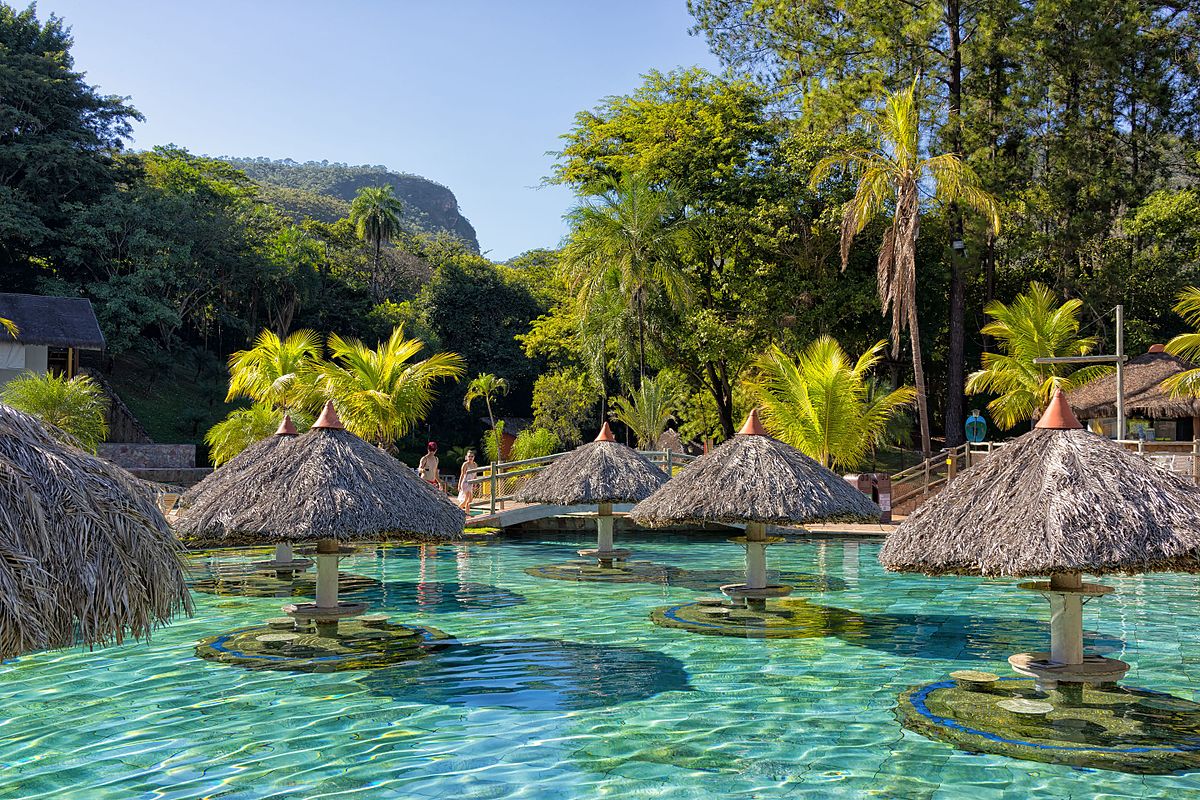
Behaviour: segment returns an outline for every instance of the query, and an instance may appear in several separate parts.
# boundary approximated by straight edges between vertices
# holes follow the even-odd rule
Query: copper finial
[[[345,429],[337,413],[332,401],[327,401],[319,417],[312,427],[314,429]]]
[[[608,422],[604,422],[600,431],[595,440],[597,442],[601,441],[612,442],[616,441]]]
[[[290,414],[285,414],[281,423],[275,433],[275,435],[281,436],[285,435],[290,436],[294,436],[298,434],[297,428],[294,424]]]
[[[1147,353],[1165,353],[1165,347],[1162,343],[1157,343],[1151,345],[1148,349]]]
[[[1067,430],[1072,429],[1083,429],[1082,425],[1071,408],[1062,389],[1058,388],[1055,393],[1042,416],[1035,427],[1041,429]]]
[[[745,422],[738,435],[767,435],[758,418],[757,409],[752,409],[747,417]]]

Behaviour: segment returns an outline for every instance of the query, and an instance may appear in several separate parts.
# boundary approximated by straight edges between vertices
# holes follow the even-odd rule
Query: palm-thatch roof
[[[259,462],[270,454],[276,447],[296,437],[298,432],[289,415],[285,415],[279,427],[273,435],[252,444],[236,456],[216,469],[202,480],[187,490],[180,499],[180,507],[184,508],[201,503],[208,496],[222,497],[258,469]]]
[[[1200,398],[1173,398],[1162,386],[1162,381],[1181,372],[1194,368],[1192,364],[1166,352],[1161,345],[1153,345],[1148,352],[1130,360],[1124,367],[1123,374],[1126,413],[1162,419],[1200,416]],[[1116,416],[1116,374],[1108,374],[1069,393],[1066,399],[1081,418],[1088,419]]]
[[[345,430],[330,403],[309,432],[280,444],[258,459],[256,469],[247,471],[222,494],[209,493],[182,513],[175,529],[187,542],[202,545],[259,545],[332,539],[343,541],[377,539],[388,534],[402,533],[432,540],[453,539],[462,533],[466,515],[446,495],[418,478],[411,468]]]
[[[90,301],[86,298],[31,295],[16,293],[0,293],[0,317],[12,320],[19,327],[16,342],[23,345],[34,345],[68,347],[91,350],[103,350],[105,342]]]
[[[146,485],[110,463],[56,440],[33,418],[0,403],[0,660],[34,650],[83,644],[120,643],[127,636],[143,638],[178,612],[191,610],[176,541]]]
[[[668,476],[639,452],[614,440],[609,424],[605,423],[597,439],[561,456],[539,472],[516,493],[517,502],[564,505],[638,502],[646,498],[667,481]]]
[[[881,513],[878,506],[838,475],[796,449],[766,434],[753,410],[741,432],[706,455],[695,460],[665,485],[632,509],[630,516],[638,524],[654,527],[676,524],[739,523],[801,524],[828,521],[877,521]]]
[[[1117,444],[1082,429],[1060,389],[1036,429],[1016,439],[958,477],[940,493],[908,517],[886,541],[879,559],[889,570],[943,574],[976,574],[1002,576],[1035,576],[1058,572],[1129,573],[1169,570],[1200,572],[1200,488]]]

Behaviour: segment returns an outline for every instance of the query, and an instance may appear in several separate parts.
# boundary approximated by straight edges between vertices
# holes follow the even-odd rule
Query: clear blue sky
[[[477,231],[482,248],[499,261],[534,247],[556,245],[565,231],[562,217],[573,198],[561,187],[538,188],[554,160],[545,153],[557,149],[576,112],[595,106],[605,96],[633,91],[646,71],[696,65],[718,68],[702,38],[689,36],[685,0],[522,1],[280,0],[228,1],[40,0],[39,15],[58,14],[74,29],[76,66],[106,92],[130,96],[147,121],[135,127],[134,148],[174,143],[201,154],[255,156],[377,164],[427,177],[451,187]]]

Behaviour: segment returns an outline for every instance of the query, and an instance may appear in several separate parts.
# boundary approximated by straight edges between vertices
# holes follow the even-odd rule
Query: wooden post
[[[495,464],[493,463],[489,469],[489,513],[494,515],[496,512],[496,498],[497,486]]]
[[[930,474],[930,464],[931,458],[926,458],[923,463],[923,483],[922,492],[923,496],[927,496],[929,492]]]
[[[668,448],[665,452],[665,471],[669,479],[672,476],[673,468],[673,456],[672,451]]]

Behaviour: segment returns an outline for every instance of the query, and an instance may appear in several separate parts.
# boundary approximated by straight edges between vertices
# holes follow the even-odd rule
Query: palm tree
[[[279,426],[281,419],[279,410],[267,403],[257,402],[248,407],[233,410],[220,422],[209,429],[205,436],[205,441],[209,448],[209,459],[213,466],[220,466],[235,457],[251,445],[274,434]],[[302,431],[312,425],[312,418],[304,413],[291,412],[292,419],[298,430]]]
[[[625,425],[635,434],[639,448],[646,449],[654,444],[673,420],[677,405],[677,393],[661,377],[657,380],[653,378],[645,378],[637,389],[631,393],[630,397],[621,397],[614,399],[612,417]]]
[[[307,407],[313,403],[313,381],[322,350],[320,337],[312,330],[299,330],[284,338],[265,328],[256,339],[251,349],[233,353],[228,360],[231,377],[226,402],[245,397],[280,410],[293,410]]]
[[[870,372],[878,363],[888,343],[881,340],[854,361],[833,337],[823,336],[809,343],[794,360],[775,345],[757,362],[759,398],[763,413],[763,422],[768,431],[828,467],[838,469],[857,467],[886,437],[890,421],[916,398],[916,389],[906,386],[884,394],[872,392]]]
[[[42,374],[27,372],[8,382],[0,391],[0,397],[7,405],[31,415],[52,427],[52,431],[65,433],[67,441],[94,452],[98,444],[104,441],[108,433],[107,416],[109,401],[101,386],[88,376],[82,375],[71,378],[50,373]]]
[[[382,246],[401,232],[401,216],[404,210],[402,202],[395,196],[392,185],[375,187],[364,187],[360,188],[351,204],[349,218],[355,229],[356,235],[365,242],[373,246],[374,250],[369,286],[369,291],[374,297],[377,293],[382,250]]]
[[[814,169],[809,182],[814,189],[836,166],[848,166],[858,171],[856,195],[845,205],[841,230],[841,268],[846,269],[853,238],[889,204],[892,220],[884,235],[877,263],[878,292],[883,314],[891,313],[892,358],[899,356],[902,329],[909,328],[922,448],[926,458],[931,452],[927,398],[916,299],[917,273],[915,260],[921,210],[921,193],[926,186],[934,186],[933,200],[942,204],[958,203],[985,215],[992,230],[999,233],[998,205],[993,197],[982,189],[979,177],[970,166],[952,153],[924,156],[914,82],[909,88],[887,97],[884,107],[871,117],[876,142],[872,148],[851,150],[823,158]]]
[[[469,382],[464,399],[464,407],[469,411],[475,400],[483,399],[486,405],[489,420],[490,430],[494,430],[496,426],[492,405],[493,401],[500,396],[508,393],[509,387],[506,380],[490,373],[481,373]]]
[[[1193,362],[1200,360],[1200,288],[1188,287],[1180,292],[1173,310],[1198,331],[1177,335],[1166,344],[1167,352]],[[1173,397],[1200,397],[1200,368],[1186,370],[1163,381],[1163,387],[1170,392]]]
[[[419,339],[405,339],[403,326],[396,326],[388,339],[372,350],[357,339],[345,339],[334,333],[327,341],[333,358],[317,367],[319,390],[329,399],[334,401],[347,429],[364,439],[386,448],[410,431],[429,411],[435,398],[434,384],[441,379],[458,379],[463,374],[465,361],[456,353],[438,353],[419,361],[413,359],[425,346]]]
[[[0,328],[3,328],[11,338],[16,338],[19,333],[19,327],[12,320],[5,318],[0,318]]]
[[[638,322],[639,380],[645,380],[645,305],[649,291],[657,288],[673,305],[682,305],[689,293],[676,256],[686,230],[678,205],[668,192],[655,189],[641,176],[631,174],[609,182],[606,190],[587,199],[568,214],[572,228],[571,238],[564,252],[564,261],[580,293],[581,307],[586,312],[592,305],[588,300],[608,291],[615,285],[630,304]]]
[[[1081,300],[1071,299],[1059,305],[1050,288],[1033,281],[1026,292],[1018,296],[1009,305],[995,300],[984,309],[991,320],[980,331],[993,339],[1002,353],[985,352],[982,357],[982,369],[970,375],[966,387],[967,394],[992,393],[1000,395],[986,406],[995,422],[1000,428],[1009,429],[1024,421],[1033,421],[1040,415],[1058,387],[1068,392],[1110,371],[1106,366],[1091,366],[1066,374],[1070,367],[1062,364],[1034,364],[1035,358],[1085,355],[1098,344],[1093,337],[1079,337]]]
[[[515,461],[519,461],[538,458],[550,455],[558,451],[561,447],[561,442],[556,434],[544,428],[528,428],[516,436],[513,443],[511,458]]]

